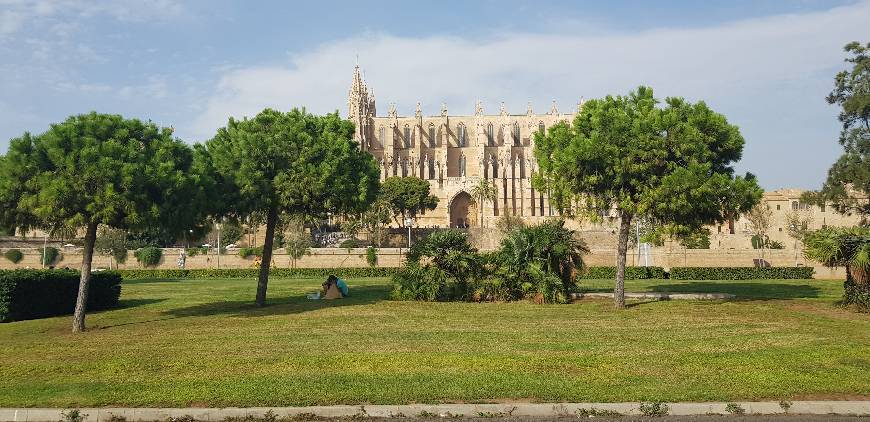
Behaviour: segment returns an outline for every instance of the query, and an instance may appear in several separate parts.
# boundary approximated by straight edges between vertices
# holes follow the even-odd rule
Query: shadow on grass
[[[296,314],[328,308],[348,306],[365,305],[387,300],[389,294],[390,286],[384,285],[380,286],[366,286],[352,287],[349,297],[333,300],[309,300],[303,295],[276,298],[267,296],[266,306],[260,308],[255,305],[253,297],[249,300],[223,301],[214,302],[167,310],[162,314],[179,317],[226,315],[245,317],[259,317],[263,316]]]
[[[121,309],[132,308],[140,306],[148,305],[162,302],[168,300],[165,298],[151,298],[147,299],[120,299],[117,307],[112,309]]]
[[[737,301],[794,299],[803,298],[818,298],[821,292],[820,288],[806,284],[791,284],[756,282],[712,282],[693,282],[669,284],[664,284],[649,286],[649,291],[667,293],[725,293],[734,294]]]
[[[142,278],[140,279],[135,279],[125,280],[121,283],[124,285],[131,284],[140,284],[163,283],[172,283],[186,281],[193,279],[177,278]]]

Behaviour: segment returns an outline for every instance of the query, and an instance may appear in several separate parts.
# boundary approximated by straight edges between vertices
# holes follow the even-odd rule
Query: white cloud
[[[706,28],[662,29],[633,33],[595,35],[506,33],[484,40],[450,37],[404,38],[381,34],[367,34],[319,46],[312,51],[293,56],[287,65],[232,68],[224,71],[202,113],[189,126],[193,139],[206,139],[231,116],[253,115],[265,107],[287,108],[304,105],[314,112],[344,111],[354,58],[358,55],[369,85],[376,93],[380,115],[385,113],[389,102],[396,102],[400,114],[412,114],[415,102],[422,101],[425,113],[437,114],[440,102],[446,101],[451,113],[470,113],[475,99],[480,98],[489,112],[496,112],[499,101],[505,101],[510,112],[524,113],[526,102],[532,100],[535,110],[547,110],[551,99],[557,99],[561,110],[573,109],[579,97],[596,97],[611,93],[624,93],[640,84],[653,85],[659,96],[678,95],[694,100],[703,99],[743,128],[747,138],[746,167],[766,175],[756,167],[763,165],[766,154],[784,147],[775,143],[806,135],[799,125],[814,125],[806,116],[823,120],[822,126],[829,129],[834,111],[827,108],[822,98],[830,87],[834,69],[841,67],[844,43],[867,36],[870,2],[818,12],[775,16],[741,21]],[[831,146],[818,170],[827,167],[836,152],[832,138],[823,141]]]
[[[64,26],[67,19],[106,16],[125,22],[167,21],[184,15],[185,9],[182,3],[177,0],[154,0],[148,1],[126,0],[0,0],[0,41],[18,32],[26,26],[31,27],[35,26],[42,22],[53,22],[61,20],[53,30],[63,32],[68,35],[68,28]]]

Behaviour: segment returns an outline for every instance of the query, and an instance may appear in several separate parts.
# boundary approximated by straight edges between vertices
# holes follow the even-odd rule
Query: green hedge
[[[71,270],[0,270],[0,322],[41,318],[73,313],[77,296],[80,276],[79,272]],[[87,309],[91,311],[111,308],[118,305],[121,289],[121,275],[116,272],[98,272],[92,274],[89,286],[88,304]]]
[[[661,267],[649,266],[650,267],[634,266],[626,266],[625,275],[625,279],[661,279],[666,278],[665,270]],[[604,266],[592,266],[586,268],[579,276],[580,279],[615,279],[616,273],[616,267]]]
[[[20,250],[16,249],[9,249],[4,253],[4,257],[8,260],[15,264],[19,263],[23,258],[23,254]]]
[[[160,248],[152,246],[146,246],[135,251],[134,255],[139,263],[146,267],[158,265],[161,259],[164,251]]]
[[[245,268],[243,269],[156,269],[152,270],[146,269],[123,270],[119,271],[124,280],[143,279],[208,279],[231,278],[256,278],[259,273],[259,268]],[[325,277],[332,274],[345,278],[378,277],[388,277],[398,272],[401,268],[385,267],[355,267],[351,268],[270,268],[270,277]]]
[[[681,280],[737,280],[760,279],[812,279],[814,270],[812,267],[673,267],[670,271],[670,279]]]

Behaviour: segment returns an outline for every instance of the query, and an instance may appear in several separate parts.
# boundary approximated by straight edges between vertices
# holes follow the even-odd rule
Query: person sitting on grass
[[[349,293],[348,287],[345,281],[333,275],[329,275],[326,281],[322,285],[322,297],[325,299],[335,299],[347,297]]]

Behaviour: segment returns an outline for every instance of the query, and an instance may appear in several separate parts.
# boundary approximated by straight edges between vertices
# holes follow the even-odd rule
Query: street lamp
[[[411,246],[411,227],[413,223],[413,218],[409,217],[406,217],[404,222],[408,229],[408,247],[410,250]]]

